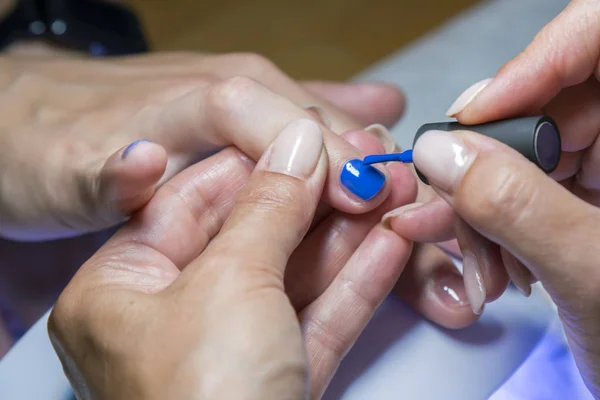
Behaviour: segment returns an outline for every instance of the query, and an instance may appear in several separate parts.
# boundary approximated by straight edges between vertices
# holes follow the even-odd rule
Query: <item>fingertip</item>
[[[101,184],[108,199],[112,204],[111,208],[116,209],[127,216],[145,204],[152,196],[157,184],[167,169],[168,157],[166,150],[158,144],[145,140],[137,140],[114,153],[107,161],[102,169],[101,176]]]
[[[329,152],[330,167],[328,183],[325,192],[326,201],[333,207],[340,211],[352,214],[362,214],[370,211],[382,204],[389,195],[390,191],[389,181],[391,177],[389,170],[383,165],[372,166],[363,164],[362,160],[365,154],[365,150],[378,152],[383,152],[383,145],[375,136],[365,131],[358,130],[347,132],[341,136],[329,137],[330,141],[336,140],[327,147],[337,150]],[[353,146],[354,142],[360,147]]]
[[[454,227],[455,215],[453,210],[447,203],[442,200],[436,200],[426,203],[411,203],[388,213],[383,217],[382,222],[392,230],[401,236],[409,238],[417,242],[426,243],[436,243],[452,239],[454,236]]]
[[[142,139],[133,142],[116,153],[120,156],[120,164],[116,165],[117,169],[122,169],[132,175],[132,178],[139,174],[138,178],[148,177],[149,173],[160,174],[159,179],[166,168],[168,157],[166,150],[160,145],[148,140]],[[115,163],[117,161],[115,156]]]
[[[473,313],[466,292],[462,276],[458,271],[450,258],[439,249],[432,245],[418,245],[415,249],[408,268],[403,274],[394,289],[394,293],[398,295],[408,303],[414,309],[432,322],[449,329],[458,329],[466,327],[478,320],[479,316]]]

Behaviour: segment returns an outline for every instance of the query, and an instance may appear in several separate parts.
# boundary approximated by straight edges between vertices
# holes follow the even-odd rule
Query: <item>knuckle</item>
[[[249,53],[237,53],[230,56],[240,67],[243,72],[243,74],[252,77],[261,77],[279,71],[278,67],[273,62],[263,55],[247,52]]]
[[[339,330],[332,326],[331,323],[317,315],[310,315],[302,322],[302,329],[307,341],[315,343],[323,350],[330,352],[336,360],[341,359],[345,353],[349,344],[348,339],[338,332]]]
[[[227,114],[225,115],[235,114],[237,110],[244,107],[247,102],[252,100],[259,89],[260,84],[251,78],[244,76],[236,76],[221,81],[212,85],[208,90],[207,99],[207,104],[211,111],[218,114]]]
[[[469,190],[465,195],[460,197],[460,203],[468,203],[468,209],[473,219],[484,226],[498,224],[501,215],[501,223],[515,225],[525,218],[530,208],[530,204],[536,200],[537,192],[534,185],[520,172],[518,165],[505,164],[500,167],[493,169],[491,173],[484,176],[486,184],[477,184],[473,186],[478,190]],[[475,182],[483,182],[482,178]],[[489,171],[491,169],[481,168]]]

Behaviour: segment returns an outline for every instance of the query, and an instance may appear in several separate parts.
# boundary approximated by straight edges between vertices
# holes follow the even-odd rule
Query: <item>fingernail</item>
[[[312,115],[320,122],[326,127],[329,129],[331,128],[331,121],[327,114],[321,106],[313,105],[308,105],[303,108],[306,110]]]
[[[467,297],[472,308],[473,313],[477,315],[481,314],[486,297],[486,289],[481,269],[475,256],[472,252],[466,250],[463,254],[463,272],[464,284]]]
[[[340,176],[340,180],[343,186],[350,192],[362,200],[366,201],[371,199],[374,197],[381,191],[385,184],[385,175],[376,168],[370,165],[364,165],[360,159],[354,159],[344,163]]]
[[[364,130],[376,136],[383,145],[386,153],[390,153],[394,152],[397,146],[391,134],[388,129],[384,126],[380,124],[374,124],[365,128]]]
[[[464,175],[476,157],[476,152],[468,147],[454,134],[450,132],[436,131],[428,131],[421,136],[417,141],[413,150],[413,158],[415,165],[428,179],[433,184],[444,191],[449,192],[460,183]]]
[[[502,260],[508,275],[514,285],[525,297],[529,297],[531,294],[531,280],[532,276],[528,269],[510,253],[503,248],[501,248],[500,253]]]
[[[447,270],[437,271],[434,273],[431,279],[433,290],[436,295],[444,304],[451,308],[469,307],[470,305],[466,292],[462,276],[456,271],[448,269]]]
[[[323,137],[322,132],[319,126],[315,121],[308,119],[299,119],[291,122],[285,126],[274,141],[270,150],[268,165],[268,170],[304,179],[308,178],[314,171],[321,156],[323,145]]]
[[[426,203],[422,203],[416,202],[418,203],[414,203],[406,205],[391,211],[385,214],[382,218],[382,224],[386,229],[390,229],[390,221],[392,218],[404,215],[410,211],[416,209],[420,207]]]
[[[454,102],[450,107],[446,113],[447,117],[453,117],[465,109],[485,87],[489,85],[493,78],[489,78],[478,82],[474,84],[462,93]]]
[[[121,156],[122,159],[125,159],[132,149],[138,145],[138,144],[146,142],[150,142],[149,140],[145,139],[140,139],[133,142],[125,148]]]

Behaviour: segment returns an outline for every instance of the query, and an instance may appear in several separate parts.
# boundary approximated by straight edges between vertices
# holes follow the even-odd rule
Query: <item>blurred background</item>
[[[291,0],[127,0],[128,4],[134,9],[142,21],[153,50],[189,50],[215,52],[250,51],[261,53],[272,60],[287,73],[298,79],[325,79],[340,80],[349,78],[395,50],[412,41],[469,6],[475,4],[478,0],[307,0],[301,1]]]

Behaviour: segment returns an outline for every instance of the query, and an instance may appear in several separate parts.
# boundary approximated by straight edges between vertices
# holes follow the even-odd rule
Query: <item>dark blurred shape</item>
[[[72,50],[85,52],[93,56],[115,56],[142,53],[149,51],[144,33],[136,15],[128,9],[122,6],[106,2],[90,0],[20,0],[15,7],[0,24],[0,51],[18,40],[42,40],[54,45]]]

